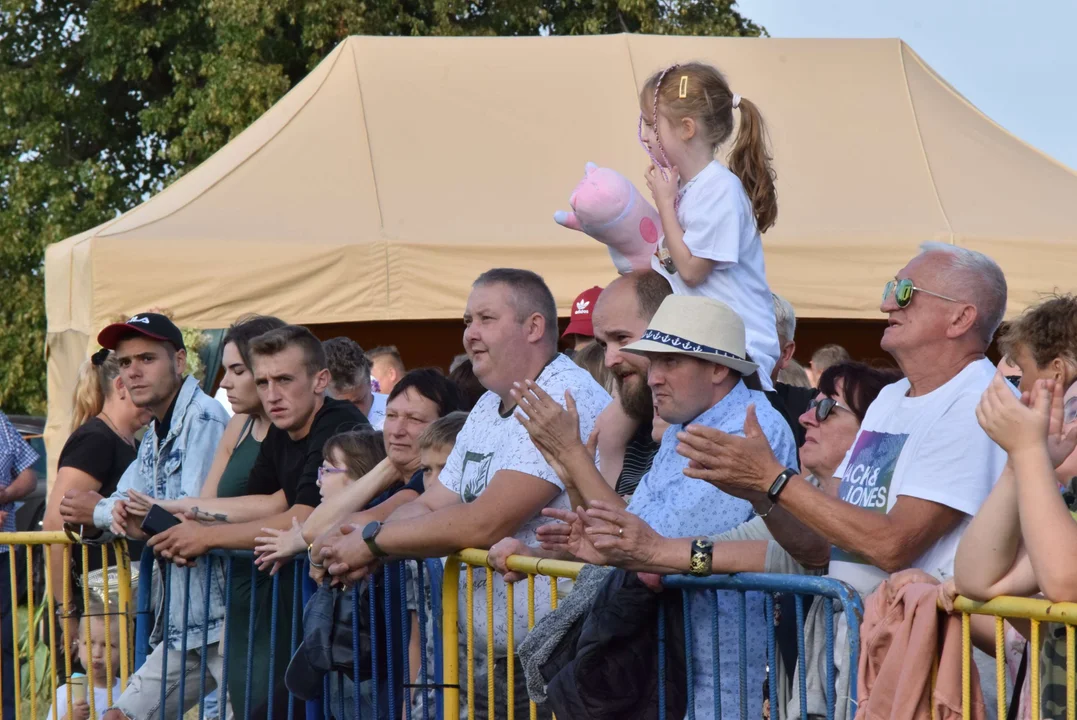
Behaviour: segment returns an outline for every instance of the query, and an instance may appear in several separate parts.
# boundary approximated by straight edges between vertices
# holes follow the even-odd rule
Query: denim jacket
[[[173,499],[199,496],[229,418],[222,405],[202,392],[193,376],[184,380],[174,407],[170,429],[165,439],[160,441],[156,433],[156,419],[152,422],[140,445],[137,457],[123,474],[113,495],[100,501],[94,511],[94,525],[107,532],[98,541],[111,539],[109,530],[114,504],[128,498],[128,489],[135,489],[156,498]],[[187,647],[192,650],[200,648],[204,629],[209,644],[220,639],[225,614],[224,579],[220,559],[208,557],[200,559],[192,571],[173,566],[169,597],[169,647],[180,650],[185,625],[187,629]],[[183,622],[186,573],[190,573],[188,618]],[[204,614],[204,599],[208,582],[210,595],[209,616]],[[160,577],[154,577],[155,586],[161,582]],[[155,626],[154,635],[160,635],[160,629]]]

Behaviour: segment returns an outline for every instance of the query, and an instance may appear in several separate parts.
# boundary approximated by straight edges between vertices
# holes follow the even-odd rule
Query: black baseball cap
[[[103,329],[98,336],[98,343],[104,348],[115,350],[118,343],[123,339],[133,334],[137,334],[156,340],[168,342],[177,350],[186,349],[181,331],[172,321],[162,314],[154,313],[141,313],[135,315],[125,322],[112,324]]]

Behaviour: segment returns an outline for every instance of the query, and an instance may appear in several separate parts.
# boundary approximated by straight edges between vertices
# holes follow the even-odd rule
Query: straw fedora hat
[[[686,354],[699,359],[728,367],[744,375],[749,375],[757,371],[758,365],[747,359],[744,323],[738,314],[725,303],[702,296],[669,295],[661,304],[640,340],[625,347],[623,351],[641,355],[656,354]]]

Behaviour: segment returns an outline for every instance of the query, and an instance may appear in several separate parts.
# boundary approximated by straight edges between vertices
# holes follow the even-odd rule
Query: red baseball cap
[[[596,301],[604,288],[596,286],[579,294],[573,304],[570,317],[570,322],[562,336],[577,335],[588,337],[594,337],[592,314]]]

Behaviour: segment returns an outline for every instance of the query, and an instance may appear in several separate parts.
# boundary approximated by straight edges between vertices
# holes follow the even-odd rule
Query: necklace
[[[101,415],[102,417],[113,432],[117,435],[128,445],[134,447],[134,439],[128,437],[121,432],[106,412],[102,410]]]

